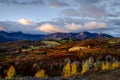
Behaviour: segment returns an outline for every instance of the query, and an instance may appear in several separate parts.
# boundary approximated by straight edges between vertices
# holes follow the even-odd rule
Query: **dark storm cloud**
[[[16,5],[39,5],[37,4],[43,5],[45,3],[41,0],[26,0],[22,1],[18,0],[0,0],[0,4],[1,3],[9,5],[15,4]]]

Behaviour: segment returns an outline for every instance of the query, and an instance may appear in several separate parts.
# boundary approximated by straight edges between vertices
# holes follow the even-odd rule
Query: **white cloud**
[[[106,10],[105,12],[104,8],[102,8],[92,5],[82,5],[79,10],[79,12],[80,16],[85,17],[102,17],[106,16]]]
[[[71,32],[77,32],[90,30],[103,29],[107,28],[107,25],[105,23],[101,22],[90,21],[92,22],[87,22],[82,25],[81,24],[77,24],[73,23],[67,24],[63,26],[58,26],[53,24],[47,23],[45,23],[35,29],[36,30],[48,33],[61,32],[68,32],[66,33]]]
[[[58,8],[60,6],[56,4],[52,4],[51,6],[50,4],[50,8]]]
[[[6,29],[2,26],[0,26],[0,31],[6,31]]]
[[[58,8],[62,7],[69,6],[68,3],[64,2],[65,1],[55,0],[49,0],[49,3],[48,3],[51,9],[52,8]]]
[[[106,24],[102,22],[98,22],[98,23],[94,21],[90,22],[88,22],[84,24],[84,29],[90,30],[93,29],[100,29],[107,28],[107,24]]]
[[[78,25],[73,23],[69,24],[68,23],[65,27],[70,30],[74,31],[81,30],[83,28],[82,25]]]
[[[18,20],[19,23],[23,25],[30,25],[34,23],[32,21],[21,18],[21,19]]]
[[[66,32],[66,31],[55,25],[47,23],[44,24],[36,28],[35,30],[37,30],[49,33],[60,32]]]
[[[90,21],[92,22],[87,22],[82,25],[80,24],[73,24],[75,23],[67,24],[65,27],[70,31],[82,31],[89,30],[102,29],[107,28],[107,24],[103,23],[104,22],[100,22]]]

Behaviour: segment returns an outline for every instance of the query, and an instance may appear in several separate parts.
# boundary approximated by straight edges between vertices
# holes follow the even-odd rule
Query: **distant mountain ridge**
[[[78,33],[60,33],[62,32],[53,33],[46,35],[38,34],[40,35],[27,34],[20,32],[13,32],[9,33],[4,31],[0,31],[0,42],[7,42],[11,41],[26,40],[34,40],[49,39],[55,39],[59,38],[63,39],[70,38],[81,39],[82,40],[92,38],[113,38],[113,36],[107,34],[101,33],[97,34],[99,33],[82,32]]]
[[[20,32],[13,32],[9,33],[4,31],[0,31],[0,42],[7,42],[12,41],[25,40],[39,40],[43,37],[45,36],[43,35],[37,35],[27,34]]]
[[[64,33],[56,32],[58,33],[53,33],[46,36],[45,38],[51,39],[62,38],[72,38],[84,40],[84,39],[95,38],[113,38],[113,36],[107,34],[101,33],[93,33],[87,32],[73,33]]]

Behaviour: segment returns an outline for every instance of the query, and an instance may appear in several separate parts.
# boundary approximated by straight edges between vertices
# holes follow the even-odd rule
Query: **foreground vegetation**
[[[115,38],[113,39],[90,39],[81,41],[79,40],[62,40],[64,41],[60,40],[38,41],[20,41],[14,42],[0,43],[0,78],[8,78],[6,79],[14,78],[18,78],[26,76],[33,76],[37,78],[43,78],[56,77],[67,78],[71,77],[88,78],[96,80],[101,80],[106,79],[110,77],[112,79],[110,80],[115,80],[119,78],[120,74],[120,39]]]

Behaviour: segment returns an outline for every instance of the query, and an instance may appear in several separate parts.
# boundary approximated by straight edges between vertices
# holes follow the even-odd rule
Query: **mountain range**
[[[37,35],[27,34],[20,32],[13,32],[9,33],[4,31],[0,31],[0,42],[8,42],[12,41],[25,40],[38,40],[43,39],[41,38],[45,36],[43,35]]]
[[[113,38],[113,36],[107,34],[101,33],[94,33],[86,32],[72,33],[60,33],[62,32],[52,33],[47,35],[39,34],[36,35],[23,33],[21,32],[13,32],[9,33],[4,31],[0,31],[0,42],[8,42],[12,41],[25,40],[36,40],[51,39],[56,39],[59,38],[64,39],[68,38],[66,39],[71,38],[78,39],[82,40],[92,38]]]

